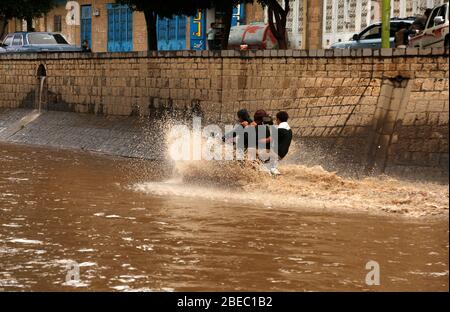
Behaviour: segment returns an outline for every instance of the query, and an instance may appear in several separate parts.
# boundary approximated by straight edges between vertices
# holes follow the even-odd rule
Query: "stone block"
[[[389,48],[384,48],[380,49],[380,56],[385,57],[389,57],[393,56],[393,49]]]

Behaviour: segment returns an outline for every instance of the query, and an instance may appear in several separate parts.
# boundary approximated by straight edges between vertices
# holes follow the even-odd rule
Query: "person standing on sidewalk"
[[[211,23],[210,28],[207,32],[207,34],[208,46],[209,50],[215,50],[216,48],[215,44],[216,34],[215,23]]]

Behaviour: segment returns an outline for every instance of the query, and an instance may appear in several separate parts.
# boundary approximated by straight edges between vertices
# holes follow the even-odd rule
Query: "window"
[[[54,34],[53,36],[58,44],[68,44],[68,43],[62,35],[58,34]]]
[[[30,44],[67,44],[67,42],[62,36],[58,34],[52,35],[53,34],[35,33],[30,33],[28,36],[28,40]]]
[[[3,43],[3,44],[7,46],[11,46],[13,40],[13,36],[11,35],[10,35],[6,37]]]
[[[169,26],[168,28],[169,23],[169,19],[165,18],[163,18],[158,20],[158,40],[160,41],[164,40],[168,40],[169,36],[168,37],[168,32]]]
[[[176,18],[172,18],[167,21],[169,21],[168,28],[168,37],[171,38],[176,38],[177,20]]]
[[[381,38],[381,26],[379,25],[375,25],[377,26],[374,26],[363,33],[361,34],[360,39],[360,40],[377,39]]]
[[[107,4],[108,24],[108,52],[127,52],[133,50],[133,13],[127,5]]]
[[[61,15],[55,15],[54,18],[54,24],[53,31],[56,32],[61,32],[62,30],[62,20]]]
[[[434,21],[435,17],[439,16],[438,14],[441,8],[442,7],[438,7],[433,10],[431,14],[426,28],[431,28],[435,26],[434,23]]]
[[[185,38],[186,36],[186,27],[187,19],[183,16],[178,18],[178,32],[177,37],[180,38]]]
[[[157,25],[158,46],[158,50],[164,51],[173,50],[182,50],[186,49],[186,37],[187,17],[183,15],[175,16],[171,18],[158,18]],[[191,28],[192,33],[195,34],[195,31]],[[201,30],[201,28],[198,29]]]
[[[23,39],[22,34],[15,34],[13,40],[12,45],[15,46],[22,46],[23,44]]]
[[[436,27],[434,19],[437,17],[442,17],[445,22],[446,18],[446,9],[447,11],[446,5],[443,5],[443,6],[436,8],[432,13],[431,17],[429,21],[429,24],[427,28]]]
[[[82,6],[81,7],[81,23],[80,27],[81,41],[82,43],[86,41],[87,41],[90,48],[92,45],[92,9],[91,5],[84,5]]]

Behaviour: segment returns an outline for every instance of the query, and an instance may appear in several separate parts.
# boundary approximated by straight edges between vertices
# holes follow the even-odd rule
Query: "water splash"
[[[325,171],[321,166],[307,166],[296,164],[285,164],[280,167],[283,176],[275,178],[260,170],[260,164],[253,161],[201,161],[185,160],[183,161],[174,161],[174,177],[166,182],[148,182],[135,184],[132,188],[136,191],[161,196],[178,196],[232,202],[244,202],[265,207],[294,207],[308,209],[344,210],[348,212],[357,212],[381,214],[388,213],[415,217],[439,215],[448,216],[449,202],[449,191],[448,186],[429,182],[417,182],[405,181],[386,176],[355,178],[340,177],[336,172]],[[302,152],[294,147],[293,154]]]

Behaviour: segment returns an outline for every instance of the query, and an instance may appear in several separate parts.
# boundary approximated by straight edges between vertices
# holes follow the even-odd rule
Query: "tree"
[[[288,49],[288,40],[286,30],[287,17],[290,11],[290,4],[289,0],[280,0],[284,2],[284,9],[278,0],[258,0],[262,5],[268,7],[268,16],[269,26],[271,31],[277,40],[279,45],[280,49]]]
[[[10,19],[15,18],[25,20],[27,23],[27,31],[34,31],[32,24],[33,19],[41,17],[52,9],[56,4],[57,0],[2,0],[2,3],[0,7],[0,35],[4,34],[7,25]]]
[[[148,50],[157,50],[157,17],[167,17],[169,18],[175,15],[183,15],[194,16],[199,9],[207,9],[213,7],[224,15],[224,31],[221,44],[221,49],[227,49],[233,11],[233,7],[243,3],[254,3],[255,0],[150,0],[116,0],[117,3],[128,5],[132,10],[143,12],[146,20],[147,28]],[[281,49],[287,49],[287,39],[286,30],[287,16],[290,11],[289,0],[256,0],[260,5],[268,7],[269,17],[269,27],[277,40]],[[284,1],[284,8],[280,5],[279,1]]]
[[[5,20],[4,17],[0,17],[0,41],[5,37],[6,29],[7,31],[8,21]]]
[[[224,16],[224,31],[223,35],[221,39],[221,49],[227,50],[228,44],[231,27],[232,18],[233,14],[233,8],[239,4],[252,3],[255,1],[253,0],[212,0],[212,4],[216,10],[221,11]]]
[[[57,2],[56,0],[19,0],[15,2],[19,4],[19,8],[15,17],[19,19],[25,20],[27,23],[27,31],[34,31],[32,24],[33,19],[42,17],[43,16],[56,6]]]
[[[10,0],[3,0],[3,2],[0,6],[0,39],[4,37],[5,35],[9,20],[14,17],[17,7],[16,1]]]
[[[210,8],[212,4],[212,0],[150,0],[116,0],[117,3],[127,5],[133,10],[143,12],[146,20],[148,45],[148,50],[157,50],[157,17],[163,18],[165,17],[169,18],[175,15],[186,15],[191,16],[195,15],[198,9],[203,9]]]
[[[271,31],[277,40],[280,49],[287,49],[288,45],[286,30],[287,17],[290,11],[290,4],[289,0],[256,0],[261,5],[268,8],[268,16],[269,26]],[[226,49],[228,45],[228,40],[231,27],[231,24],[233,8],[239,4],[246,3],[254,3],[254,0],[212,0],[212,3],[216,9],[222,11],[226,22],[224,35],[221,45],[223,49]],[[284,9],[280,3],[284,2]]]

